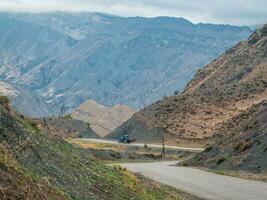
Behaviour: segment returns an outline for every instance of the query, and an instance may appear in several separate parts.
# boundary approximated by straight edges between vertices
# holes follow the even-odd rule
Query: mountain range
[[[64,103],[67,111],[71,111],[88,99],[93,99],[106,106],[113,106],[117,104],[124,104],[136,109],[142,108],[164,97],[181,91],[198,70],[238,42],[247,38],[251,31],[248,27],[241,27],[226,25],[202,24],[194,24],[187,20],[182,18],[161,17],[151,18],[134,17],[126,18],[97,13],[72,13],[56,12],[52,13],[33,14],[21,13],[0,13],[0,78],[2,83],[10,86],[15,89],[17,98],[11,98],[17,110],[28,115],[37,117],[57,114]],[[21,101],[33,105],[34,109],[19,102]]]

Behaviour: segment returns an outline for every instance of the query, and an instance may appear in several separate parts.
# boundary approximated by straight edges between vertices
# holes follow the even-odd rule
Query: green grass
[[[162,185],[146,179],[141,178],[130,172],[120,169],[114,169],[113,167],[107,166],[101,162],[96,160],[90,155],[86,149],[79,148],[57,137],[34,128],[29,119],[16,117],[16,119],[4,110],[1,110],[0,123],[0,127],[4,130],[0,134],[0,142],[8,144],[9,154],[15,154],[16,162],[26,170],[22,175],[30,172],[36,180],[40,180],[53,188],[61,188],[56,194],[61,195],[65,198],[84,200],[90,199],[91,200],[114,199],[118,200],[123,199],[143,200],[166,199],[182,199],[184,194],[177,190]]]

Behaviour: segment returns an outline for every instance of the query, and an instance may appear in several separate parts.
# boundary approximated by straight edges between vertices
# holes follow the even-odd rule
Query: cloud
[[[216,23],[233,24],[246,25],[263,23],[267,21],[266,0],[197,0],[130,0],[47,0],[43,1],[33,0],[0,0],[0,10],[5,11],[36,12],[61,11],[68,11],[75,12],[80,11],[101,12],[124,16],[142,16],[146,17],[163,16],[173,16],[186,18],[196,23],[201,22]]]

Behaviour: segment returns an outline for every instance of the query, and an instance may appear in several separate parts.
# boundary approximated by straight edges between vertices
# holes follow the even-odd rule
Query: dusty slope
[[[168,97],[156,103],[137,113],[128,121],[116,130],[110,137],[117,137],[125,131],[141,140],[148,137],[144,134],[149,133],[150,140],[155,140],[156,131],[149,128],[158,126],[167,133],[167,137],[172,141],[183,138],[199,138],[204,139],[212,136],[215,129],[231,118],[238,115],[243,111],[251,107],[253,104],[258,103],[267,98],[267,23],[251,35],[247,41],[241,42],[233,48],[227,51],[217,59],[198,72],[194,78],[187,86],[183,93],[179,95]],[[137,127],[140,127],[139,131]]]
[[[51,134],[59,136],[65,139],[68,138],[92,138],[96,139],[101,137],[93,131],[88,123],[84,122],[80,120],[73,119],[68,115],[66,116],[61,118],[55,117],[50,117],[38,119],[33,120],[38,124],[38,127]]]
[[[91,158],[87,151],[77,148],[61,139],[50,134],[39,131],[37,127],[27,119],[21,117],[12,112],[7,111],[7,104],[4,102],[5,108],[0,104],[0,142],[1,146],[0,157],[0,174],[7,173],[11,176],[0,179],[1,185],[15,187],[7,192],[8,197],[12,197],[16,198],[18,191],[21,198],[30,199],[63,199],[67,197],[70,199],[93,199],[91,200],[126,199],[182,199],[182,195],[177,191],[168,187],[159,185],[155,182],[144,179],[140,179],[128,172],[122,170],[109,167]],[[29,179],[28,185],[17,185],[21,187],[16,187],[17,181],[12,179],[12,175],[21,180],[18,184],[22,184]],[[39,178],[41,183],[45,182],[45,184],[36,186],[38,184],[31,176]],[[13,165],[9,165],[13,160],[9,159],[6,161],[7,158],[13,158],[16,164],[14,172]],[[9,177],[14,182],[10,183]],[[45,197],[48,192],[50,196]],[[21,166],[25,171],[20,170]],[[57,193],[56,188],[60,188]],[[0,195],[5,195],[6,193],[1,193]],[[30,184],[33,180],[33,185]]]
[[[187,165],[200,166],[219,169],[242,170],[253,172],[258,172],[267,173],[267,110],[267,100],[260,103],[251,107],[251,108],[230,120],[217,130],[216,129],[213,143],[208,146],[204,152],[198,154],[191,159],[185,162]]]
[[[82,120],[83,121],[89,123],[93,131],[94,131],[101,136],[104,136],[111,132],[116,128],[129,119],[133,115],[134,111],[134,110],[127,106],[123,105],[116,105],[113,107],[108,107],[98,104],[96,101],[92,100],[88,100],[79,106],[71,115],[74,119]]]

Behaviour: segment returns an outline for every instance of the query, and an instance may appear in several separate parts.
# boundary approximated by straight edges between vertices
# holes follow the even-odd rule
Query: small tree
[[[180,92],[181,91],[177,90],[174,92],[174,95],[178,95]]]

